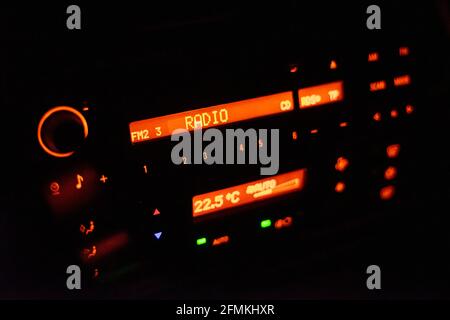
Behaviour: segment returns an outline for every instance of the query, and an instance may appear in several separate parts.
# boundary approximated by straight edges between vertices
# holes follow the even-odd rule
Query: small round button
[[[65,106],[58,106],[47,111],[42,117],[39,123],[37,133],[39,144],[46,153],[54,157],[63,158],[71,156],[87,137],[88,135],[88,125],[84,116],[77,110],[71,107]]]

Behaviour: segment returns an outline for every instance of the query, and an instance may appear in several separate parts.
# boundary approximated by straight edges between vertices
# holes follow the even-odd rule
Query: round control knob
[[[88,135],[88,125],[84,116],[77,110],[71,107],[65,106],[58,106],[47,111],[42,117],[39,123],[37,135],[39,143],[43,150],[48,154],[55,157],[62,158],[71,156],[87,137]]]

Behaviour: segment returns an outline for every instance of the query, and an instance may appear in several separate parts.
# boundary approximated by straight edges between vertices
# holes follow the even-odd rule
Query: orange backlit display
[[[306,168],[298,170],[251,182],[228,188],[211,192],[205,194],[194,196],[192,201],[193,211],[193,217],[198,217],[227,209],[244,205],[283,195],[288,193],[303,190],[306,172]]]
[[[294,109],[294,104],[292,92],[285,92],[277,94],[271,95],[225,104],[193,110],[130,123],[129,128],[132,143],[137,143],[169,136],[177,129],[184,129],[190,131],[200,128],[208,128],[237,122],[281,113],[290,111]]]
[[[343,84],[342,80],[337,82],[329,83],[311,87],[303,88],[298,91],[300,102],[300,109],[302,109],[314,107],[343,100],[344,96],[343,91]]]

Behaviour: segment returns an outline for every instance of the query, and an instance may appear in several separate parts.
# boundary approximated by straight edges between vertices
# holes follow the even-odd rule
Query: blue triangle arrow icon
[[[157,237],[155,238],[159,240],[162,234],[162,232],[156,232],[158,233],[154,233],[154,236]]]

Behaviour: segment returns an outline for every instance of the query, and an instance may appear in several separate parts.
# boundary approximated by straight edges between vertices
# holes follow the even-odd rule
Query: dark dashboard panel
[[[48,8],[5,8],[2,12],[2,34],[5,50],[1,53],[4,148],[4,191],[2,195],[1,248],[7,258],[0,272],[0,296],[10,298],[255,298],[268,299],[331,298],[448,298],[448,225],[448,156],[445,150],[449,112],[448,9],[442,1],[431,2],[422,8],[383,4],[381,30],[366,29],[367,5],[309,4],[293,1],[286,5],[201,8],[186,6],[148,10],[140,6],[96,8],[92,5],[82,6],[82,30],[66,30],[64,4]],[[195,128],[215,129],[225,137],[228,129],[279,129],[279,168],[275,175],[261,175],[262,164],[188,164],[173,164],[171,130],[184,125],[194,137]],[[375,293],[366,289],[366,268],[376,263],[383,271],[383,291]],[[77,292],[66,290],[66,267],[75,264],[83,270],[83,290]],[[260,136],[234,148],[236,155],[273,147],[274,141]],[[201,161],[218,155],[201,150]]]

